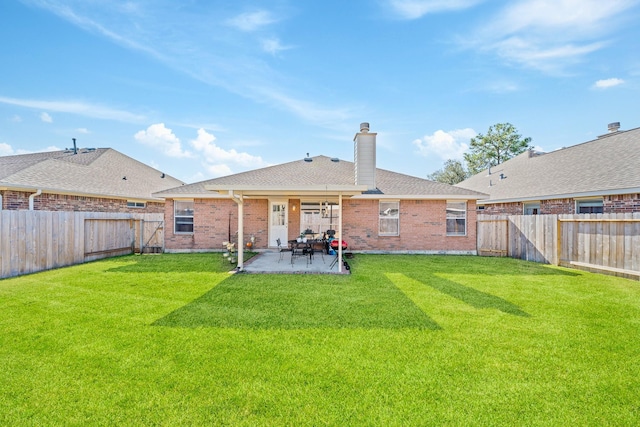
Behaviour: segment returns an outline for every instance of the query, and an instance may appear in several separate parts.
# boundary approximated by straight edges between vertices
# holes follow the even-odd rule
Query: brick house
[[[153,192],[182,185],[182,181],[169,176],[110,148],[88,149],[87,148],[0,157],[0,209],[9,210],[28,210],[115,212],[144,213],[164,213],[164,200],[153,196]]]
[[[619,123],[611,123],[607,134],[601,135],[597,139],[548,153],[528,151],[505,162],[475,175],[455,186],[486,193],[489,197],[478,201],[479,213],[493,215],[609,213],[619,213],[640,212],[640,128],[624,131],[619,130]]]
[[[278,165],[200,182],[158,192],[155,196],[165,198],[165,251],[201,251],[221,249],[223,241],[253,242],[255,249],[275,248],[278,240],[285,242],[305,232],[319,237],[329,230],[336,230],[336,236],[346,241],[350,250],[365,252],[436,253],[476,254],[476,200],[487,196],[482,193],[376,168],[376,133],[370,133],[368,123],[363,123],[354,140],[354,162],[323,156],[310,157]]]

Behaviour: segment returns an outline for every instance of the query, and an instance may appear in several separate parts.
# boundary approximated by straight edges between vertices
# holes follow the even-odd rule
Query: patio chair
[[[278,249],[280,254],[279,261],[277,262],[280,262],[283,258],[284,252],[291,252],[291,249],[287,247],[283,247],[281,242],[280,238],[277,238],[276,240]]]

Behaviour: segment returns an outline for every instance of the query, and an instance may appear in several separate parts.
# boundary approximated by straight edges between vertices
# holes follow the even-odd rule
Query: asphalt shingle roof
[[[491,169],[491,174],[486,170],[458,184],[459,187],[487,193],[491,196],[484,202],[568,197],[583,195],[596,192],[611,193],[626,189],[640,189],[640,128],[603,135],[597,139],[548,153],[526,152]]]
[[[0,157],[0,187],[41,189],[46,192],[80,194],[98,197],[114,197],[146,200],[155,198],[152,193],[168,188],[183,185],[182,181],[162,173],[115,150],[107,148],[81,149],[75,154],[69,150]]]
[[[320,185],[353,186],[355,181],[354,163],[342,160],[337,161],[325,156],[314,156],[310,161],[300,160],[190,184],[156,193],[157,196],[174,196],[185,195],[211,194],[206,187],[232,185],[239,190],[243,187],[262,187],[277,191],[284,191],[293,187],[312,187]],[[425,196],[447,195],[452,196],[467,196],[472,199],[480,198],[485,195],[474,191],[382,169],[376,169],[376,186],[384,195]]]

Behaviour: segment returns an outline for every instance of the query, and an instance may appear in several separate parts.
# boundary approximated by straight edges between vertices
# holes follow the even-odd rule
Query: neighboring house
[[[478,201],[479,213],[490,214],[558,214],[593,213],[617,213],[640,212],[640,128],[624,131],[619,131],[619,123],[611,123],[609,127],[609,133],[587,142],[548,153],[529,151],[471,177],[456,186],[486,193],[490,196]]]
[[[169,189],[154,195],[167,199],[165,215],[165,247],[167,251],[191,251],[221,249],[223,242],[230,240],[245,243],[253,237],[255,249],[276,248],[278,239],[285,243],[308,230],[319,238],[328,230],[334,230],[348,245],[349,250],[368,252],[454,253],[476,254],[476,200],[487,196],[482,193],[376,168],[376,133],[370,133],[368,123],[363,123],[354,140],[354,162],[321,156],[309,157],[300,160]]]
[[[151,195],[155,192],[182,185],[182,181],[171,177],[110,148],[87,148],[0,157],[0,208],[7,210],[27,210],[114,212],[164,213],[164,200]]]

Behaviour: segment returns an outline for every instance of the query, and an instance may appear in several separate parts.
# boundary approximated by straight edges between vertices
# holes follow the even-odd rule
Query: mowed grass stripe
[[[472,257],[355,255],[351,276],[282,276],[230,275],[215,254],[169,254],[157,256],[129,256],[0,281],[0,425],[383,425],[387,426],[426,425],[635,425],[640,407],[638,320],[640,316],[640,289],[638,282],[512,260]],[[504,301],[527,313],[528,317],[505,310],[498,302]],[[211,319],[210,311],[226,308],[234,313]],[[426,319],[437,323],[442,329],[419,326]],[[236,326],[222,326],[232,318]],[[269,317],[269,308],[280,314]],[[155,323],[172,320],[162,327]]]

